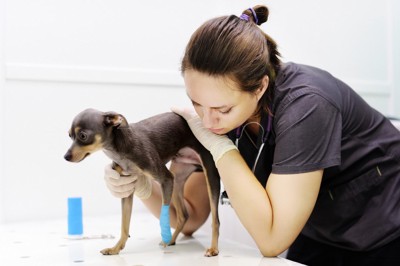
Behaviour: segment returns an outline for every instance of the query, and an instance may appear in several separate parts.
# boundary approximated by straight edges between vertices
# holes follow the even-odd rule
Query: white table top
[[[146,213],[133,213],[131,225],[131,237],[127,242],[125,249],[121,251],[119,255],[111,256],[104,256],[99,251],[104,248],[113,246],[119,238],[120,218],[116,216],[97,218],[84,218],[84,236],[90,239],[73,240],[66,238],[67,224],[66,220],[44,221],[39,221],[19,223],[0,224],[1,239],[0,244],[0,264],[8,266],[35,265],[45,266],[50,265],[91,265],[100,266],[105,265],[110,266],[114,265],[129,266],[151,266],[155,265],[170,266],[195,266],[199,265],[222,266],[244,265],[249,266],[289,266],[302,265],[282,258],[263,258],[258,250],[249,246],[220,239],[219,246],[220,254],[215,257],[203,257],[212,237],[203,232],[197,233],[192,237],[179,236],[176,245],[164,248],[158,245],[160,241],[158,220]],[[109,236],[116,236],[111,240]],[[98,238],[103,235],[107,237]]]

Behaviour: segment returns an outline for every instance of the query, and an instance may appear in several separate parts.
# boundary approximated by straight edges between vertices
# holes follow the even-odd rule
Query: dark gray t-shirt
[[[258,162],[255,173],[260,182],[265,186],[268,177],[271,172],[278,174],[293,174],[325,169],[318,199],[313,212],[302,233],[311,238],[321,242],[351,250],[369,250],[383,245],[400,236],[400,132],[380,113],[370,106],[348,86],[325,71],[313,67],[286,62],[278,74],[274,90],[272,130]],[[248,164],[252,168],[262,138],[251,135],[245,131],[239,142],[239,149]],[[261,124],[265,127],[267,119],[266,114],[261,120]],[[232,131],[229,135],[233,140],[237,137]]]

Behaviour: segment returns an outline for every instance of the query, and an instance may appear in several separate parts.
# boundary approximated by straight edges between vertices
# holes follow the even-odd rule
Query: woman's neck
[[[249,133],[253,134],[256,136],[258,136],[260,130],[260,126],[263,127],[265,126],[261,124],[262,119],[264,122],[264,118],[269,115],[265,111],[262,107],[258,107],[252,116],[251,116],[247,119],[245,124],[247,124],[246,128],[247,128]],[[265,128],[262,129],[265,130]]]
[[[255,135],[256,136],[258,135],[260,126],[261,117],[259,115],[256,117],[251,117],[246,121],[247,127],[246,125],[246,130],[251,133]]]

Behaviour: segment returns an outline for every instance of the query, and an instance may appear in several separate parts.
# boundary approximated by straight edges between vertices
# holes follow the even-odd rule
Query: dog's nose
[[[72,157],[72,154],[69,152],[68,152],[64,155],[64,159],[68,161],[71,161]]]

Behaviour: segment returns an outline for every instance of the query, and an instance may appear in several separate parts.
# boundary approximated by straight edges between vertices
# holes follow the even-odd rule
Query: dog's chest
[[[126,175],[135,175],[137,176],[142,175],[146,175],[143,169],[142,169],[134,162],[119,155],[119,154],[109,150],[103,150],[106,155],[123,169],[123,174]]]

